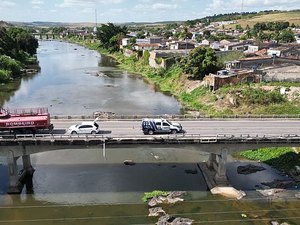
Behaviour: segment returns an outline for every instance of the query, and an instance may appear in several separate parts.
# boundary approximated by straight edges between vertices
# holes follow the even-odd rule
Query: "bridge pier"
[[[7,193],[10,194],[20,194],[25,183],[26,187],[27,193],[33,193],[33,188],[32,179],[34,171],[35,171],[32,166],[31,163],[30,155],[26,154],[26,148],[23,144],[22,146],[23,153],[22,157],[23,169],[18,174],[18,170],[17,161],[20,157],[15,157],[13,151],[9,151],[9,155],[7,158],[8,165],[9,181],[9,185]]]
[[[227,159],[228,150],[225,148],[221,150],[221,155],[218,155],[218,166],[216,171],[215,180],[218,185],[228,185],[228,181],[226,173],[226,169]]]
[[[206,168],[202,168],[203,173],[207,173],[205,175],[207,182],[211,184],[207,185],[212,188],[219,185],[223,185],[227,186],[229,182],[228,181],[226,173],[226,168],[228,151],[226,147],[221,150],[221,154],[210,153],[208,161],[206,163]]]
[[[22,156],[23,166],[23,171],[19,179],[22,183],[25,183],[26,188],[26,192],[31,194],[32,192],[33,194],[33,187],[32,178],[35,170],[34,169],[31,164],[31,162],[30,155],[24,155]]]
[[[19,180],[17,166],[17,161],[19,157],[14,157],[13,155],[8,157],[7,158],[8,167],[9,179],[9,185],[7,193],[10,194],[20,194],[20,193],[22,189],[22,185],[20,181]]]

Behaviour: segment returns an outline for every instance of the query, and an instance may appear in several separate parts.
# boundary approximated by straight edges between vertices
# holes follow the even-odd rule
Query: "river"
[[[229,157],[228,170],[229,180],[235,187],[246,191],[247,195],[243,200],[229,199],[218,196],[212,196],[208,191],[202,174],[197,164],[208,159],[208,154],[197,150],[194,146],[179,146],[175,148],[161,145],[157,147],[145,146],[114,148],[107,148],[105,158],[101,149],[77,149],[40,153],[31,156],[32,164],[36,170],[33,178],[34,194],[26,194],[26,189],[19,195],[7,195],[8,180],[6,160],[2,158],[0,162],[0,224],[27,225],[43,225],[58,224],[119,225],[156,224],[157,218],[148,217],[148,206],[141,200],[144,192],[156,190],[172,190],[187,191],[184,202],[163,207],[168,214],[194,219],[196,224],[269,224],[271,219],[296,225],[300,218],[300,204],[293,194],[279,199],[263,198],[254,190],[262,183],[285,178],[276,171],[266,166],[267,170],[248,175],[237,175],[236,168],[240,163]],[[173,97],[159,93],[137,76],[118,69],[110,58],[103,57],[94,52],[72,44],[52,42],[41,42],[38,57],[42,68],[40,73],[28,79],[22,80],[20,88],[4,105],[11,107],[25,107],[48,106],[51,113],[55,115],[86,115],[98,110],[114,112],[120,114],[160,114],[167,113],[176,114],[180,112],[180,106]],[[136,164],[128,167],[122,162],[127,159],[133,160]],[[97,71],[105,75],[94,76]]]
[[[110,112],[122,115],[148,115],[181,114],[181,106],[174,97],[156,91],[154,87],[148,84],[139,76],[120,69],[116,65],[115,61],[108,57],[101,55],[96,52],[77,45],[63,42],[53,41],[40,41],[37,54],[41,71],[34,76],[26,77],[21,80],[21,84],[17,91],[8,99],[4,100],[4,108],[13,108],[48,107],[51,115],[92,115],[94,111]]]

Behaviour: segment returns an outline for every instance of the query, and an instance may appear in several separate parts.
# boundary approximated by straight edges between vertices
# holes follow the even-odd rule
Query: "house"
[[[138,51],[141,50],[154,50],[159,49],[161,48],[161,44],[156,43],[152,44],[144,43],[139,43],[141,44],[136,44],[134,45],[134,49]]]
[[[258,51],[261,50],[260,46],[256,45],[248,45],[248,47],[247,51],[244,52],[248,54],[253,54]]]
[[[220,45],[221,47],[220,42],[216,41],[210,44],[210,48],[217,50],[220,49]]]
[[[272,57],[276,56],[277,57],[287,58],[294,59],[300,59],[300,46],[298,45],[290,45],[286,46],[283,46],[275,48],[271,48],[267,50],[267,55]]]
[[[267,55],[273,57],[275,57],[273,56],[279,57],[283,56],[284,52],[286,52],[290,49],[287,47],[278,47],[276,48],[271,48],[267,50]]]
[[[185,41],[179,41],[175,42],[171,42],[169,45],[170,50],[188,49],[194,49],[195,47],[195,43],[193,43]]]
[[[248,49],[248,44],[247,44],[243,42],[234,42],[230,43],[226,45],[224,45],[224,50],[227,51],[231,51],[229,50],[236,51],[244,51]]]
[[[209,46],[210,45],[210,41],[206,39],[204,39],[203,41],[202,39],[201,45]]]
[[[230,70],[228,71],[232,70],[241,69],[241,64],[239,60],[235,60],[233,61],[229,61],[225,63],[225,66],[226,70]]]
[[[220,41],[220,45],[224,46],[227,45],[228,45],[232,42],[224,39]]]
[[[175,60],[176,58],[180,58],[187,55],[191,50],[192,49],[186,49],[184,50],[181,49],[177,50],[154,50],[150,52],[149,63],[150,66],[156,68],[168,68],[176,62]]]
[[[202,35],[198,32],[192,32],[192,38],[190,39],[195,40],[196,40],[198,36]]]
[[[298,33],[295,35],[296,43],[299,44],[300,44],[300,33]]]
[[[153,37],[155,36],[143,39],[136,39],[136,44],[160,44],[162,43],[162,39],[164,38],[160,37]]]
[[[234,85],[247,82],[253,82],[257,83],[261,81],[262,76],[261,74],[254,71],[245,70],[241,70],[236,72],[232,72],[227,70],[222,70],[217,72],[217,74],[210,74],[205,76],[203,80],[204,85],[210,89],[210,90],[214,91],[225,85],[232,84]]]
[[[130,38],[123,38],[121,41],[122,45],[121,43],[121,46],[124,46],[122,47],[127,46],[129,45],[129,42]]]

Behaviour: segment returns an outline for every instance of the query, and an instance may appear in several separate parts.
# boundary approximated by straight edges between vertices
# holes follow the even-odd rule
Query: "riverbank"
[[[234,154],[233,156],[238,159],[246,159],[265,163],[269,165],[278,170],[285,175],[287,175],[294,180],[296,185],[300,186],[300,156],[299,152],[300,152],[299,148],[285,147],[275,147],[273,148],[267,148],[255,150],[249,150]]]
[[[203,115],[211,117],[222,117],[232,115],[267,115],[300,114],[300,91],[299,84],[279,82],[281,83],[249,83],[232,86],[225,86],[213,92],[209,91],[206,87],[202,85],[202,81],[190,79],[189,75],[183,73],[178,63],[167,69],[160,68],[156,69],[148,66],[149,53],[146,51],[142,57],[136,55],[129,57],[124,56],[121,52],[111,53],[104,49],[99,48],[99,44],[86,39],[85,41],[72,39],[67,40],[97,51],[102,54],[112,57],[118,62],[120,67],[129,71],[140,74],[146,81],[152,84],[160,91],[173,95],[183,106],[185,114],[196,115]],[[287,91],[284,96],[279,91],[280,87],[285,87]]]

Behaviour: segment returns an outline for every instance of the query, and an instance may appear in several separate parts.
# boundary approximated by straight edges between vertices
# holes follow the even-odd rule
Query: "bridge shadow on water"
[[[162,190],[171,191],[175,190],[186,191],[207,191],[207,186],[201,172],[196,163],[138,163],[134,165],[116,164],[86,164],[72,165],[34,165],[35,171],[33,178],[34,194],[52,194],[75,193],[124,192],[143,192],[157,190]],[[7,166],[0,166],[1,179],[0,194],[4,194],[8,185]]]

